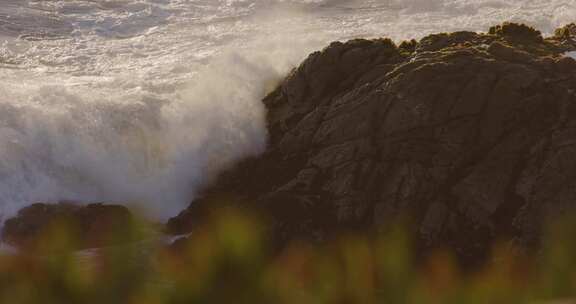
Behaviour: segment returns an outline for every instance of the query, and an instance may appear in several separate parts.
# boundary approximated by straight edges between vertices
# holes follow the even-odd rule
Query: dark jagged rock
[[[238,204],[268,213],[274,220],[274,230],[281,239],[302,238],[321,240],[342,229],[381,230],[401,216],[410,216],[417,227],[418,245],[423,249],[447,246],[457,252],[465,264],[473,264],[487,254],[493,241],[515,239],[523,245],[537,240],[541,221],[575,206],[576,194],[576,61],[561,54],[574,49],[564,35],[543,39],[539,32],[524,25],[506,24],[492,28],[487,34],[464,32],[428,36],[416,44],[408,42],[398,48],[388,40],[355,40],[344,43],[335,42],[321,52],[315,52],[263,101],[268,110],[269,150],[259,158],[246,161],[227,173],[196,202],[167,224],[171,233],[187,233],[216,202],[221,202],[223,197],[234,197]]]
[[[6,221],[2,230],[2,240],[9,244],[21,248],[35,248],[48,237],[48,233],[59,225],[66,225],[77,238],[78,243],[73,245],[78,248],[100,247],[126,241],[129,235],[123,234],[132,225],[132,215],[126,207],[114,205],[94,204],[83,206],[70,203],[49,204],[37,203],[19,211],[17,216]]]

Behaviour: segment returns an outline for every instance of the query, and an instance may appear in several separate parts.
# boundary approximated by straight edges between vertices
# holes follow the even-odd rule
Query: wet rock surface
[[[336,231],[352,229],[371,230],[384,229],[400,217],[408,215],[416,225],[419,248],[428,249],[446,246],[452,248],[466,264],[474,263],[487,254],[494,240],[512,240],[526,248],[537,246],[542,222],[574,208],[576,195],[576,61],[561,54],[575,49],[575,33],[571,26],[558,30],[556,36],[544,39],[537,30],[521,25],[505,24],[493,28],[486,34],[463,32],[428,36],[417,43],[408,41],[398,48],[390,40],[355,40],[344,43],[335,42],[322,51],[310,55],[277,89],[263,100],[267,108],[270,137],[268,152],[259,158],[246,161],[227,173],[196,202],[168,223],[169,232],[178,233],[189,232],[208,210],[225,196],[236,198],[241,206],[254,207],[273,216],[277,237],[284,239],[301,238],[321,240]]]

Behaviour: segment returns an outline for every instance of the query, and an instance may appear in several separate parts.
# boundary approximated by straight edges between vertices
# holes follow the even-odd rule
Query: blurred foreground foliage
[[[172,303],[552,303],[559,299],[572,299],[576,294],[576,244],[574,240],[576,221],[565,220],[551,228],[543,250],[533,257],[520,256],[508,246],[495,246],[493,258],[482,270],[472,273],[461,272],[449,251],[438,251],[423,263],[415,265],[410,237],[402,228],[393,229],[376,237],[357,235],[343,235],[337,239],[321,244],[294,242],[279,251],[272,250],[265,236],[265,225],[251,217],[227,209],[213,218],[177,246],[170,246],[158,241],[158,235],[140,236],[145,240],[126,245],[82,251],[72,250],[79,237],[64,225],[57,225],[46,233],[36,252],[0,255],[0,303],[128,303],[149,304]],[[117,233],[140,233],[151,230],[136,222],[133,227]]]

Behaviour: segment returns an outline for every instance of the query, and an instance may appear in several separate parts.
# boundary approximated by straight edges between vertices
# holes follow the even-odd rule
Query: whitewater
[[[242,158],[261,153],[266,145],[265,111],[260,101],[283,77],[312,51],[322,48],[331,41],[385,36],[397,40],[419,38],[431,33],[461,30],[486,31],[489,26],[507,21],[525,22],[547,33],[564,24],[576,21],[576,0],[365,0],[86,0],[0,0],[0,217],[8,218],[30,203],[68,201],[122,203],[162,221],[184,208],[204,186],[220,172]]]

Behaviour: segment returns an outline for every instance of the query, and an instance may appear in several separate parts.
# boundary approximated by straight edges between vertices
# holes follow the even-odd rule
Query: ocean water
[[[308,54],[334,40],[387,36],[397,40],[421,37],[429,33],[460,30],[486,31],[489,26],[506,21],[526,22],[547,33],[564,24],[576,21],[576,0],[216,0],[0,0],[0,218],[10,217],[21,208],[35,202],[54,202],[63,200],[123,203],[161,220],[176,214],[186,206],[199,190],[225,168],[244,157],[261,153],[266,145],[265,112],[259,100]]]

